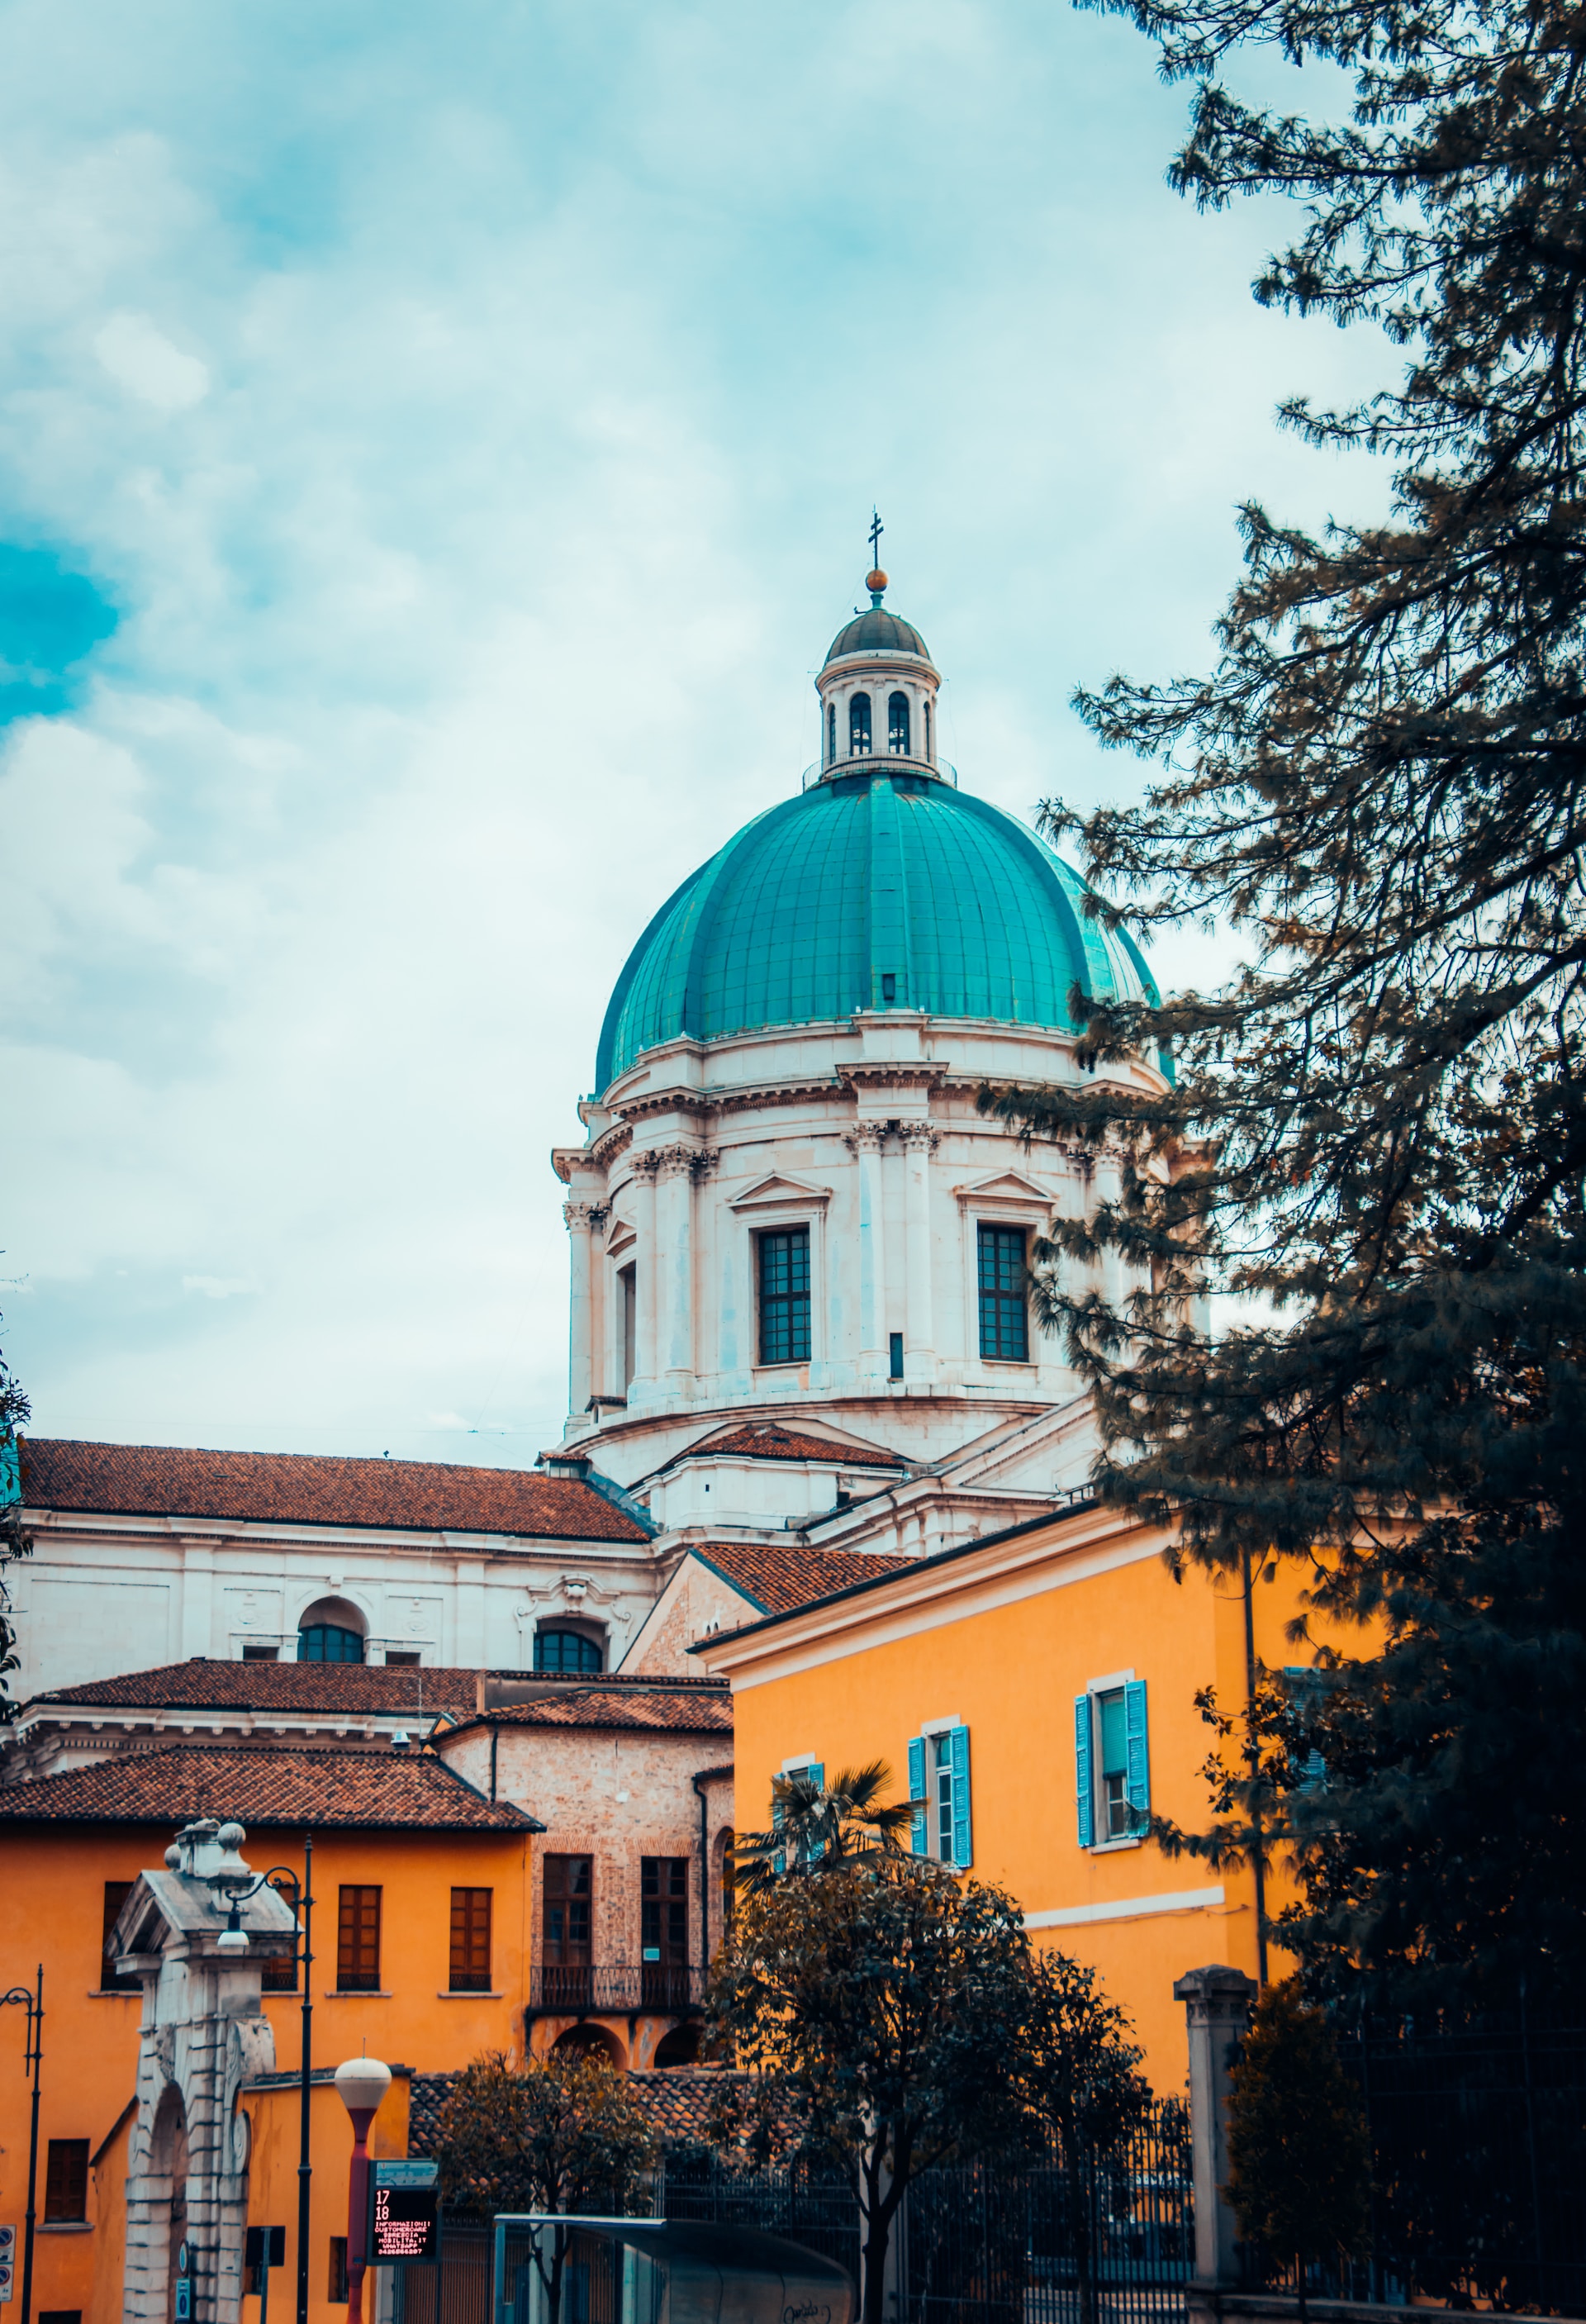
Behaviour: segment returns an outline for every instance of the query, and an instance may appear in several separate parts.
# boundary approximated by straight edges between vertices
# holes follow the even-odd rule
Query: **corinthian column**
[[[929,1376],[936,1369],[932,1291],[933,1260],[930,1193],[931,1157],[938,1142],[938,1131],[927,1121],[901,1124],[899,1133],[906,1152],[906,1341],[907,1370],[909,1377]]]
[[[881,1157],[886,1123],[861,1120],[844,1139],[857,1158],[859,1168],[858,1236],[861,1372],[878,1373],[884,1370],[887,1348],[886,1261]]]
[[[700,1157],[698,1149],[680,1145],[659,1149],[656,1156],[655,1232],[655,1267],[658,1305],[657,1373],[664,1378],[668,1393],[686,1397],[692,1389],[694,1376],[694,1265],[693,1194],[695,1168]]]
[[[576,1418],[584,1415],[594,1392],[594,1279],[593,1233],[595,1205],[571,1199],[563,1205],[563,1214],[569,1232],[570,1297],[569,1414]]]

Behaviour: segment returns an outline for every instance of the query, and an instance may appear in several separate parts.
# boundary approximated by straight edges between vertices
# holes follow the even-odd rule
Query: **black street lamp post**
[[[26,2009],[26,2045],[24,2054],[24,2073],[31,2070],[32,2080],[21,2318],[20,2324],[32,2324],[32,2303],[36,2213],[36,2179],[38,2154],[41,2089],[42,2003],[42,1964],[37,1966],[36,1990],[19,1985],[0,1996],[0,2006],[16,2003]]]

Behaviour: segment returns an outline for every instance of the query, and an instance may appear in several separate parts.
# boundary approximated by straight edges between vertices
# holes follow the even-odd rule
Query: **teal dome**
[[[601,1093],[650,1047],[685,1034],[702,1040],[762,1028],[845,1019],[857,1010],[889,1007],[1074,1031],[1067,997],[1076,982],[1091,997],[1157,1001],[1157,991],[1133,941],[1083,916],[1084,882],[1019,820],[930,776],[875,772],[829,779],[761,814],[687,880],[656,915],[629,957],[609,1004],[599,1043],[595,1087]]]

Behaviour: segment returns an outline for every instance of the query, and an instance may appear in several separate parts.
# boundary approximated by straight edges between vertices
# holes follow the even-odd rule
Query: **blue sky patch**
[[[118,613],[86,575],[73,571],[52,551],[0,543],[0,724],[23,716],[58,714],[74,706],[86,689],[86,657],[116,628]]]

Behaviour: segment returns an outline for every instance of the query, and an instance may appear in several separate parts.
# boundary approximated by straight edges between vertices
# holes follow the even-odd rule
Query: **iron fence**
[[[1146,2121],[1127,2140],[1105,2151],[1018,2169],[983,2164],[927,2172],[911,2185],[901,2213],[897,2268],[899,2324],[1171,2324],[1184,2317],[1194,2249],[1192,2176],[1188,2113],[1178,2100],[1157,2100]]]
[[[1369,2129],[1373,2176],[1369,2255],[1360,2261],[1310,2270],[1306,2290],[1396,2304],[1414,2300],[1573,2316],[1586,2315],[1586,2030],[1534,2024],[1521,2015],[1510,2022],[1460,2031],[1358,2031],[1339,2040],[1340,2057],[1360,2087]],[[1252,2250],[1245,2255],[1249,2278],[1268,2288],[1296,2289],[1293,2271]]]
[[[670,2155],[657,2177],[657,2210],[669,2219],[753,2227],[787,2236],[838,2263],[859,2281],[861,2233],[859,2210],[852,2179],[846,2172],[804,2167],[759,2171],[734,2170],[712,2150]]]

